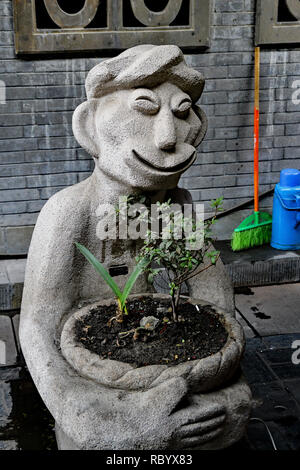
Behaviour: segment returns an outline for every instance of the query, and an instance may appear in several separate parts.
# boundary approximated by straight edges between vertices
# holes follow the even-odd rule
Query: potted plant
[[[242,328],[231,315],[212,305],[197,299],[181,299],[182,285],[192,277],[214,266],[218,260],[219,254],[212,246],[211,228],[215,221],[222,199],[211,202],[215,212],[214,217],[203,224],[199,224],[194,217],[187,218],[173,211],[170,201],[156,204],[159,214],[156,229],[148,231],[135,268],[122,291],[101,264],[88,249],[77,243],[77,247],[112,289],[117,299],[108,299],[85,307],[73,313],[64,326],[61,337],[61,347],[63,355],[80,374],[105,385],[131,390],[142,390],[155,386],[171,377],[182,376],[186,379],[191,389],[196,392],[208,391],[232,377],[239,364],[243,349],[244,341]],[[148,272],[149,282],[163,273],[167,278],[169,294],[147,293],[129,295],[136,280],[142,272]],[[192,228],[184,237],[178,237],[178,227],[183,225]],[[146,209],[139,214],[140,220],[145,220]],[[203,264],[207,257],[209,263]],[[202,240],[200,248],[198,241]]]

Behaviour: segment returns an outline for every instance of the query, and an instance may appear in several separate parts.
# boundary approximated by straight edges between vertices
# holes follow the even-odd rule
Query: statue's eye
[[[191,100],[189,99],[184,99],[179,105],[174,107],[173,112],[175,116],[181,119],[185,119],[188,117],[192,104]]]
[[[130,102],[131,107],[136,110],[144,114],[149,115],[153,115],[157,113],[159,111],[160,107],[160,101],[158,97],[156,95],[148,93],[142,93],[138,90],[135,91],[131,97]]]
[[[153,101],[148,97],[140,97],[135,100],[132,104],[133,108],[145,114],[149,114],[151,115],[156,114],[159,110],[160,107],[158,103]]]

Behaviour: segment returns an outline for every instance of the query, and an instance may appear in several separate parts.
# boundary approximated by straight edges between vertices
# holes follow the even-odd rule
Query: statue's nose
[[[177,139],[174,118],[173,112],[169,111],[164,111],[166,112],[161,111],[157,117],[155,124],[154,136],[156,145],[159,149],[169,151],[174,150],[176,146]]]

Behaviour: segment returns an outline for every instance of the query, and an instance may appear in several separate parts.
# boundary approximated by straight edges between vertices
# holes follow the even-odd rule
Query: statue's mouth
[[[170,167],[164,167],[151,163],[140,155],[137,151],[133,149],[133,152],[135,156],[141,163],[154,170],[166,173],[170,173],[172,174],[182,172],[186,169],[191,166],[194,161],[196,157],[196,149],[188,159],[181,163],[177,165]]]

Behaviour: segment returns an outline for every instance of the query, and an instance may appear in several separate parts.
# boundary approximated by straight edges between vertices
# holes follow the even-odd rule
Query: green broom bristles
[[[270,242],[272,233],[272,216],[265,212],[254,212],[244,220],[234,232],[232,237],[231,246],[233,251],[239,251],[253,247],[262,245]]]
[[[231,244],[233,251],[240,251],[249,248],[262,245],[270,242],[271,240],[272,228],[271,224],[263,226],[260,227],[252,228],[239,232],[234,232]]]

